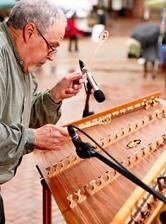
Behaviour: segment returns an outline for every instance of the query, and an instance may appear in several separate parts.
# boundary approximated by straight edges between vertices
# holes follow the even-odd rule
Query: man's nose
[[[47,58],[49,61],[53,61],[55,59],[56,55],[55,54],[51,54],[47,56]]]

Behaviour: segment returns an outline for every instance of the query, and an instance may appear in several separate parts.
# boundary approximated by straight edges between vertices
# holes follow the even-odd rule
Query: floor
[[[79,43],[79,52],[73,52],[69,53],[67,50],[68,46],[68,40],[64,40],[62,46],[57,55],[56,61],[53,63],[49,63],[37,72],[37,76],[39,83],[39,90],[44,90],[52,86],[64,75],[68,72],[74,69],[79,70],[78,60],[80,59],[84,61],[96,80],[98,84],[105,93],[106,99],[103,103],[100,104],[95,101],[93,96],[91,96],[90,103],[90,109],[95,113],[123,103],[156,91],[161,91],[162,98],[165,98],[165,81],[163,73],[159,73],[156,79],[152,79],[150,72],[145,80],[143,77],[143,67],[135,60],[130,60],[126,58],[127,50],[127,40],[129,36],[130,30],[138,21],[117,21],[117,24],[113,23],[110,29],[110,36],[107,41],[100,43],[93,43],[90,38],[80,38]],[[9,182],[2,186],[2,194],[4,199],[6,215],[6,224],[38,224],[42,223],[42,190],[40,182],[40,176],[36,168],[37,161],[34,160],[33,153],[25,156],[20,167],[18,169],[16,176]],[[62,107],[62,117],[59,122],[59,124],[64,124],[76,120],[81,119],[85,101],[85,93],[84,89],[76,97],[65,101]],[[65,223],[62,216],[54,201],[53,203],[53,224],[61,224]],[[125,24],[125,34],[121,31]]]

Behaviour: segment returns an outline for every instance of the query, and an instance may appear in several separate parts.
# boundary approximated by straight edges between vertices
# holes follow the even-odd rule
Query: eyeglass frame
[[[41,32],[37,27],[36,25],[36,28],[39,34],[45,42],[48,48],[48,50],[51,49],[50,53],[49,51],[48,54],[48,55],[52,54],[56,54],[57,53],[57,49],[55,47],[51,46],[47,40]]]

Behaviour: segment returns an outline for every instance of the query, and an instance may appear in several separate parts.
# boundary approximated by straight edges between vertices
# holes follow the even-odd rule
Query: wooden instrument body
[[[155,198],[111,168],[96,158],[92,158],[83,160],[77,157],[74,144],[70,141],[59,151],[36,151],[35,153],[39,162],[39,166],[44,176],[53,196],[57,203],[67,223],[85,223],[83,224],[101,223],[105,224],[110,223],[117,224],[126,223],[130,224],[135,223],[150,223],[154,217],[155,212],[164,204]],[[93,115],[72,124],[81,128],[93,138],[115,158],[138,177],[150,186],[155,186],[156,190],[159,191],[156,181],[158,177],[165,175],[166,161],[165,145],[166,141],[166,108],[158,102],[159,93],[156,93],[98,114]],[[94,145],[90,140],[81,133],[78,132],[81,139]],[[100,153],[105,154],[97,148]]]

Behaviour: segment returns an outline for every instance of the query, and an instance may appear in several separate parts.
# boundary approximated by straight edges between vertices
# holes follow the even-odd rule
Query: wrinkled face
[[[59,20],[52,27],[49,32],[46,33],[42,33],[36,25],[37,24],[31,23],[26,25],[26,35],[26,57],[24,58],[25,66],[25,70],[29,70],[29,68],[34,67],[38,67],[42,65],[48,60],[52,61],[55,57],[57,50],[60,45],[65,33],[65,29],[66,25],[65,21]]]

